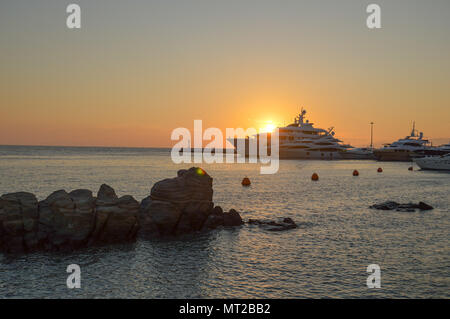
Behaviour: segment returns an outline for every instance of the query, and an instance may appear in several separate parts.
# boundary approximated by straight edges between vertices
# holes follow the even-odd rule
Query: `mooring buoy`
[[[245,186],[250,186],[251,184],[250,179],[248,177],[244,177],[244,179],[242,181],[242,185]]]

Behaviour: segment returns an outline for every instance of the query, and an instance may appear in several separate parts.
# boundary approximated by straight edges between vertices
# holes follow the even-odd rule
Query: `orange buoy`
[[[407,169],[410,171],[413,171],[413,166],[411,166]]]
[[[377,171],[379,173],[383,172],[383,170],[380,166]]]
[[[359,176],[359,172],[356,170],[353,171],[353,176]]]
[[[250,186],[251,184],[250,179],[247,177],[245,177],[242,181],[242,185],[245,186]]]
[[[314,181],[318,181],[319,179],[319,177],[317,173],[313,173],[311,178],[313,182]]]

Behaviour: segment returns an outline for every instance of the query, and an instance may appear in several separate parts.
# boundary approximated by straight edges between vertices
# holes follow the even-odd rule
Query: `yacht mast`
[[[370,148],[373,149],[373,128],[374,122],[370,122],[371,128],[371,139]]]
[[[413,129],[412,127],[411,137],[415,137],[416,136],[415,133],[416,132],[415,127],[415,121],[413,121]]]

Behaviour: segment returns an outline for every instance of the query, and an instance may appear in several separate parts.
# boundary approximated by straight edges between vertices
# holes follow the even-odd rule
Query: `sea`
[[[176,176],[178,169],[200,166],[213,178],[214,202],[225,210],[237,209],[243,218],[273,219],[290,216],[298,225],[297,229],[281,232],[271,232],[254,225],[219,229],[209,232],[150,241],[142,240],[130,244],[88,248],[69,253],[39,252],[23,255],[0,255],[0,298],[450,298],[450,173],[423,171],[412,163],[359,160],[314,161],[310,160],[281,160],[279,171],[271,175],[260,175],[261,163],[174,164],[169,149],[139,148],[18,146],[0,146],[0,194],[22,191],[33,192],[41,201],[55,190],[91,189],[96,193],[101,184],[108,183],[120,195],[132,194],[138,201],[149,195],[152,185],[159,180]],[[430,211],[402,212],[369,209],[370,205],[389,200],[405,203],[423,201],[435,208]],[[67,267],[72,264],[80,265],[82,287],[73,289],[67,288]],[[368,265],[379,265],[380,288],[368,288]],[[251,187],[241,187],[241,181],[246,175],[252,182]],[[310,180],[313,173],[320,175],[317,182]],[[354,169],[359,170],[359,177],[351,175]],[[376,172],[381,166],[383,173]]]

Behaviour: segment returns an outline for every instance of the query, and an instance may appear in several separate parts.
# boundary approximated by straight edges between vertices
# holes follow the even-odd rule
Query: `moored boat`
[[[430,156],[419,158],[414,159],[414,161],[421,169],[428,170],[443,170],[450,171],[450,153],[447,154],[442,156]]]
[[[278,128],[279,142],[279,159],[322,159],[326,160],[341,159],[341,154],[348,148],[353,148],[349,145],[343,144],[342,141],[335,137],[334,127],[327,129],[317,128],[312,123],[305,119],[306,110],[302,109],[300,114],[295,118],[293,123],[285,127]],[[240,149],[239,142],[243,138],[230,138],[226,139],[237,149],[238,154],[248,157],[250,152],[250,145],[253,143],[258,146],[254,149],[259,149],[259,140],[262,135],[265,140],[269,141],[271,137],[271,132],[267,133],[260,133],[253,136],[246,137],[241,145],[246,145]],[[271,146],[268,141],[266,145]]]
[[[374,150],[374,155],[377,160],[382,161],[411,161],[413,158],[425,156],[427,151],[434,151],[434,148],[432,148],[429,140],[423,138],[423,132],[417,133],[414,122],[411,134],[390,144],[386,144],[383,148],[377,149]]]

